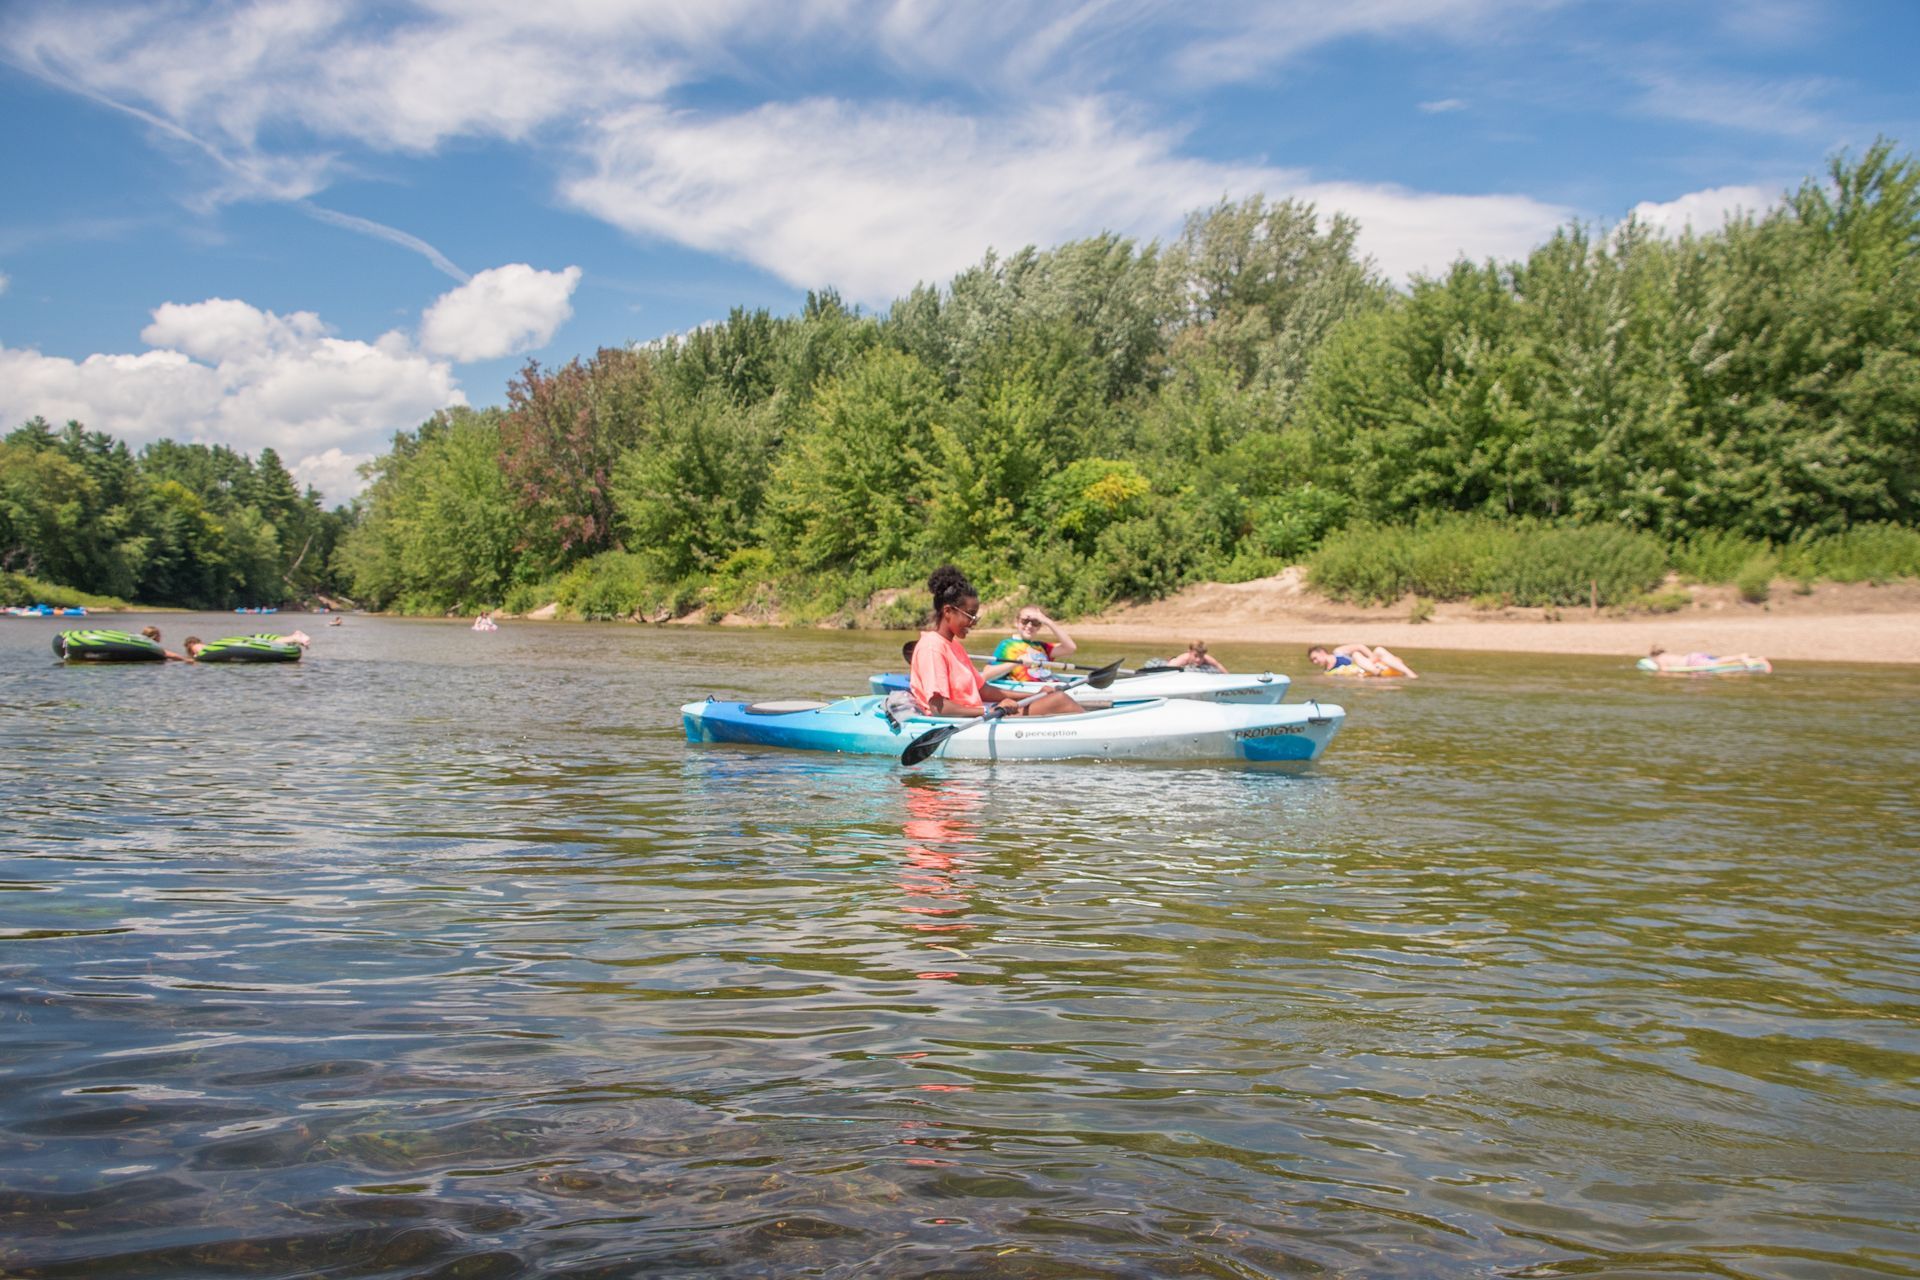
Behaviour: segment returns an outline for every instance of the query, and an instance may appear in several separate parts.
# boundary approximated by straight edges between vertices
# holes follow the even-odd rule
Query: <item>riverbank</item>
[[[1691,603],[1671,613],[1612,613],[1603,609],[1478,609],[1466,603],[1435,603],[1427,620],[1414,623],[1415,600],[1377,608],[1332,601],[1307,588],[1299,571],[1238,584],[1200,583],[1157,602],[1118,608],[1068,627],[1080,642],[1152,644],[1172,654],[1192,639],[1205,639],[1212,646],[1257,643],[1331,643],[1357,640],[1413,650],[1642,655],[1655,643],[1673,652],[1755,653],[1773,660],[1920,664],[1920,584],[1911,581],[1885,585],[1822,583],[1802,595],[1791,581],[1776,583],[1766,602],[1746,602],[1730,587],[1691,587]]]

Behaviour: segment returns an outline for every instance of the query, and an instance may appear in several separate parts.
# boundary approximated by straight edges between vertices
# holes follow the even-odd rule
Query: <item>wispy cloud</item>
[[[1637,109],[1648,114],[1700,124],[1791,137],[1819,136],[1834,133],[1836,125],[1821,104],[1834,87],[1830,81],[1816,77],[1761,78],[1662,71],[1643,73],[1636,77],[1644,90]]]
[[[460,268],[429,243],[404,231],[367,219],[320,206],[308,201],[301,201],[296,204],[302,212],[319,221],[363,234],[406,248],[423,256],[442,272],[463,283],[471,279],[471,275]]]
[[[1573,212],[1522,196],[1440,196],[1384,185],[1318,183],[1300,170],[1218,164],[1181,154],[1179,134],[1142,128],[1105,98],[1087,98],[992,121],[931,108],[874,107],[823,99],[710,118],[648,110],[605,122],[588,148],[590,171],[565,185],[564,196],[584,210],[626,230],[744,259],[799,287],[835,286],[861,301],[881,303],[921,281],[942,281],[994,246],[1004,251],[1112,230],[1148,237],[1176,232],[1185,213],[1230,195],[1294,196],[1362,218],[1362,246],[1392,275],[1443,269],[1461,252],[1473,257],[1520,254]]]
[[[11,282],[10,277],[4,272],[0,272],[0,295],[4,295],[7,291]]]
[[[0,254],[18,254],[30,249],[52,244],[118,239],[153,222],[148,218],[106,217],[68,219],[36,225],[0,227]]]
[[[86,10],[20,0],[0,33],[0,56],[33,74],[141,120],[165,146],[214,166],[205,200],[285,200],[316,219],[408,249],[464,285],[468,274],[420,236],[316,203],[316,195],[369,151],[384,157],[430,154],[459,139],[487,139],[559,157],[561,200],[627,232],[749,262],[797,285],[832,284],[878,303],[918,280],[941,280],[985,252],[1111,230],[1144,238],[1176,231],[1182,214],[1228,195],[1298,196],[1361,218],[1363,247],[1392,275],[1442,269],[1455,256],[1516,255],[1578,211],[1524,194],[1434,193],[1383,183],[1332,183],[1282,161],[1204,158],[1169,120],[1180,91],[1257,78],[1342,41],[1444,42],[1454,49],[1567,36],[1566,24],[1546,22],[1575,0],[1291,0],[1198,9],[1174,0],[1042,0],[1010,10],[952,0],[829,0],[797,10],[778,1],[438,0],[392,13],[368,0],[243,0],[197,9],[104,3]],[[1826,82],[1811,77],[1747,78],[1705,70],[1702,56],[1668,50],[1656,59],[1626,60],[1624,110],[1719,127],[1809,137],[1828,127]],[[789,97],[743,108],[687,109],[689,85],[726,85],[769,96],[769,84],[817,83],[820,71],[870,86],[867,97]],[[1769,0],[1764,29],[1783,30],[1808,12],[1797,0]],[[1492,109],[1448,96],[1417,103],[1426,114]]]
[[[1323,45],[1357,37],[1392,39],[1440,39],[1463,44],[1486,43],[1499,39],[1508,30],[1565,5],[1569,0],[1344,0],[1340,4],[1318,0],[1275,0],[1264,5],[1228,6],[1213,11],[1182,8],[1181,14],[1212,13],[1216,16],[1187,21],[1211,25],[1204,35],[1178,41],[1172,63],[1182,77],[1192,83],[1215,84],[1245,80]]]
[[[1833,20],[1833,12],[1830,6],[1817,0],[1741,0],[1737,3],[1712,6],[1709,11],[1720,28],[1734,38],[1757,45],[1779,47],[1803,40]]]

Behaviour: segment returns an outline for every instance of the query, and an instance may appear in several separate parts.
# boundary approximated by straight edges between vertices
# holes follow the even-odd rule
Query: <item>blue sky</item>
[[[297,475],[339,500],[355,491],[354,466],[445,403],[500,404],[517,369],[694,328],[740,305],[794,311],[809,288],[828,286],[874,310],[921,281],[941,283],[985,254],[1104,232],[1167,240],[1191,210],[1256,192],[1358,217],[1364,249],[1394,278],[1441,270],[1457,256],[1515,258],[1570,219],[1608,226],[1633,212],[1665,228],[1717,226],[1731,208],[1762,208],[1845,149],[1920,139],[1912,50],[1920,46],[1920,4],[1897,0],[1289,0],[1207,7],[1162,0],[1012,3],[717,0],[439,0],[414,4],[311,0],[185,4],[0,1],[0,178],[0,430],[38,414],[109,431],[137,445],[162,436],[278,450]]]

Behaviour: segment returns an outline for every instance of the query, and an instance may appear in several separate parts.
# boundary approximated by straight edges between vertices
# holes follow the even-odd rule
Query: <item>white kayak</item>
[[[1073,684],[1064,691],[1081,702],[1107,703],[1117,699],[1165,698],[1251,705],[1279,704],[1290,688],[1290,677],[1269,672],[1256,674],[1228,674],[1177,669],[1151,669],[1117,676],[1108,689],[1096,690],[1085,684]],[[890,673],[870,676],[870,692],[880,694],[909,689],[907,675]],[[994,686],[1027,695],[1058,686],[1053,682],[993,681]]]
[[[999,760],[1119,759],[1214,762],[1302,762],[1317,759],[1341,727],[1346,713],[1332,704],[1247,705],[1168,698],[1119,701],[1109,708],[1068,715],[962,720],[890,709],[890,695],[871,695],[832,702],[794,701],[747,703],[710,699],[681,707],[688,742],[751,743],[795,749],[898,756],[919,737],[935,729],[960,726],[933,754],[948,759]]]

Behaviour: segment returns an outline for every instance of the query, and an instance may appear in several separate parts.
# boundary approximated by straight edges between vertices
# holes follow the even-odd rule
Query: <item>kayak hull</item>
[[[1099,691],[1086,684],[1071,685],[1064,690],[1078,701],[1103,703],[1119,699],[1167,698],[1249,705],[1279,705],[1290,688],[1290,678],[1282,674],[1268,673],[1242,675],[1155,669],[1117,677],[1110,688]],[[908,689],[908,676],[893,673],[869,677],[870,692],[878,694]],[[1060,686],[1050,682],[996,681],[993,686],[1023,695],[1038,693]]]
[[[935,752],[935,757],[986,761],[1100,759],[1205,762],[1308,762],[1322,754],[1345,720],[1344,709],[1330,704],[1239,706],[1222,703],[1161,699],[1128,700],[1077,715],[1007,718],[988,722],[917,715],[888,715],[885,697],[873,695],[820,704],[752,704],[711,699],[682,707],[685,734],[691,743],[740,743],[839,753],[899,756],[913,740],[936,728],[962,724]]]

